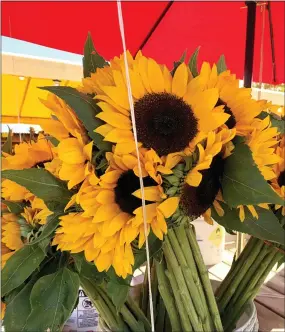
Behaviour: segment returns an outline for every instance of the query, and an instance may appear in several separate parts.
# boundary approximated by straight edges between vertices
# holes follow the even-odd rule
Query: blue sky
[[[48,58],[55,59],[61,61],[67,61],[80,64],[82,63],[82,55],[72,53],[58,50],[23,41],[12,38],[2,36],[2,52],[6,53],[10,53],[19,54],[38,57],[43,58]]]

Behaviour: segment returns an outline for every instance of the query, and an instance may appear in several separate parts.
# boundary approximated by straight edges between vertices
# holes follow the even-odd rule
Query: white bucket
[[[237,327],[232,331],[234,332],[258,332],[259,328],[259,324],[258,321],[256,308],[254,304],[254,302],[250,301],[244,313],[238,321],[237,323]]]
[[[204,261],[206,265],[214,265],[219,263],[222,261],[225,244],[225,229],[214,221],[214,225],[210,225],[202,218],[198,218],[192,222],[195,227],[197,241],[199,245]]]

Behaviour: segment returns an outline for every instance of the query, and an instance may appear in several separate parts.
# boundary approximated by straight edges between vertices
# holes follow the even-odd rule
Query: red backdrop
[[[197,47],[201,45],[199,61],[206,60],[216,62],[221,54],[225,55],[228,67],[241,78],[243,77],[244,63],[246,23],[247,10],[243,2],[192,2],[174,2],[155,30],[143,49],[144,53],[171,67],[173,62],[179,58],[186,48],[190,55]],[[97,51],[108,59],[122,52],[122,47],[118,23],[116,2],[50,2],[2,1],[2,35],[62,50],[82,54],[83,46],[88,31],[91,31]],[[122,3],[127,46],[133,54],[139,49],[149,32],[168,4],[168,1],[154,2],[141,2],[129,1]],[[284,82],[284,2],[271,2],[273,22],[276,62],[277,82]],[[264,51],[263,82],[272,82],[272,63],[268,19],[268,13],[266,13]],[[254,68],[254,80],[259,81],[260,53],[260,44],[262,27],[260,6],[257,10]]]

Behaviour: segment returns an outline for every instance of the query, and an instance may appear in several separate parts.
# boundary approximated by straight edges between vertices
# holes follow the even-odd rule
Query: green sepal
[[[97,68],[102,68],[109,65],[101,55],[99,55],[95,49],[90,32],[88,32],[88,34],[84,47],[84,56],[82,60],[83,62],[83,72],[84,78],[92,76],[91,75],[91,74],[96,72]]]
[[[217,63],[217,71],[218,75],[227,70],[226,62],[225,60],[225,56],[223,55],[221,55]]]
[[[191,56],[188,65],[193,77],[195,77],[199,75],[197,62],[198,58],[199,50],[200,50],[200,46],[199,45]]]

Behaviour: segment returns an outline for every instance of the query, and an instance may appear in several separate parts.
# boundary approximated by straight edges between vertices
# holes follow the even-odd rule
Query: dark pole
[[[246,1],[247,9],[247,18],[246,39],[245,54],[244,75],[244,87],[249,88],[251,87],[253,70],[254,48],[255,31],[256,11],[256,2],[254,1]]]
[[[169,10],[173,4],[174,2],[174,0],[170,0],[167,4],[165,8],[155,23],[152,27],[151,29],[145,38],[142,42],[135,54],[135,56],[138,52],[138,51],[143,49],[143,48],[151,37],[154,32],[158,26]]]

